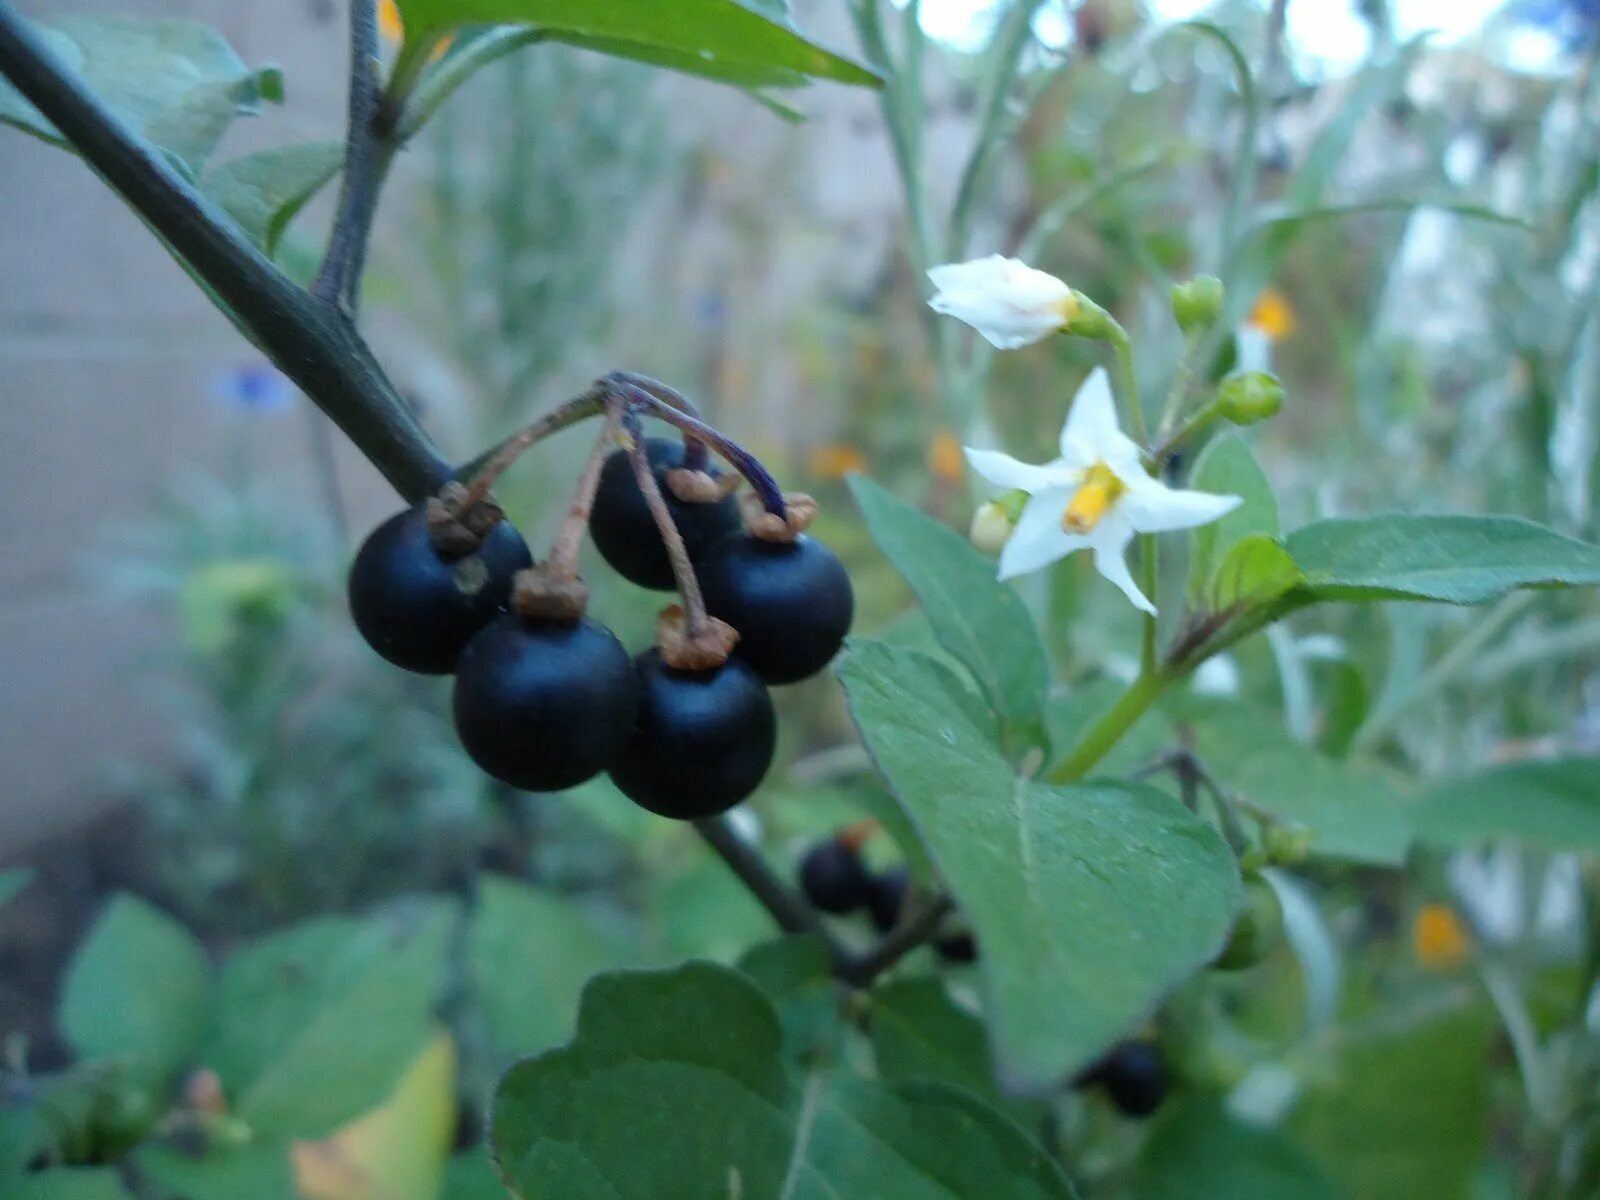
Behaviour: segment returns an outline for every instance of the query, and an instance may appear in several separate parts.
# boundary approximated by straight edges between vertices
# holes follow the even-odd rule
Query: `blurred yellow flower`
[[[1269,287],[1260,294],[1251,310],[1246,323],[1260,330],[1272,342],[1280,342],[1293,335],[1298,327],[1297,315],[1285,294],[1276,288]]]
[[[1469,949],[1468,938],[1460,920],[1449,905],[1435,903],[1424,906],[1418,913],[1413,924],[1412,937],[1415,954],[1423,966],[1437,970],[1448,970],[1459,966],[1466,961]]]
[[[820,445],[812,450],[808,459],[810,473],[823,479],[840,479],[852,473],[865,472],[866,460],[862,452],[856,447],[847,443],[837,442]]]
[[[960,484],[965,476],[965,456],[959,439],[947,429],[941,429],[935,435],[928,448],[927,457],[928,468],[935,477],[945,483]]]
[[[378,15],[379,30],[381,37],[387,41],[397,43],[404,40],[404,28],[402,18],[396,0],[380,0]]]

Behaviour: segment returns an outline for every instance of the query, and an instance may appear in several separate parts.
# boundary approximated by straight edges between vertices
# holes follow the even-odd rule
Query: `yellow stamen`
[[[1469,951],[1468,937],[1458,917],[1448,905],[1435,903],[1424,906],[1417,914],[1412,929],[1413,946],[1418,959],[1425,968],[1447,970],[1459,966],[1466,961]]]
[[[1105,463],[1099,461],[1085,471],[1082,482],[1063,515],[1062,528],[1069,533],[1085,534],[1093,530],[1109,510],[1126,490],[1126,486]]]

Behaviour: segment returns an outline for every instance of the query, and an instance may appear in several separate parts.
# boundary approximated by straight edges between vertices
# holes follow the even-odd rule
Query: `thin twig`
[[[571,579],[577,576],[577,558],[587,532],[602,468],[608,454],[614,445],[621,421],[618,407],[608,406],[603,427],[577,479],[567,513],[553,542],[546,566],[558,577]]]
[[[604,405],[602,394],[598,388],[592,388],[537,419],[502,443],[485,458],[465,468],[463,472],[470,480],[467,493],[462,502],[463,509],[469,508],[485,498],[505,471],[511,467],[525,451],[540,440],[572,425],[602,412]]]
[[[381,63],[378,53],[377,0],[351,0],[350,29],[350,81],[345,162],[335,219],[325,255],[311,291],[322,303],[334,305],[349,319],[355,314],[370,230],[383,180],[394,152],[394,143],[380,135],[377,120],[382,102]]]
[[[662,539],[683,604],[687,633],[691,640],[703,634],[709,628],[705,602],[684,540],[660,491],[642,434],[635,419],[631,424],[628,454],[636,481]]]
[[[836,964],[845,962],[849,956],[827,930],[820,917],[799,895],[778,879],[758,853],[735,832],[724,816],[693,821],[695,830],[739,878],[785,932],[818,936],[826,943]]]
[[[954,908],[954,901],[948,895],[940,895],[929,902],[909,920],[902,923],[883,938],[869,951],[851,959],[836,972],[840,979],[859,987],[866,986],[912,951],[934,939],[944,919]]]

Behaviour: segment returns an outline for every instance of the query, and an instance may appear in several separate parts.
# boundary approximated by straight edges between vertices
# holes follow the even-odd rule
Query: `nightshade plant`
[[[788,937],[752,948],[735,966],[692,960],[666,969],[598,971],[584,990],[575,1034],[552,1050],[547,1028],[506,1049],[535,1053],[507,1070],[493,1096],[490,1131],[498,1184],[469,1164],[450,1194],[469,1198],[501,1184],[520,1197],[962,1197],[1366,1195],[1360,1137],[1319,1100],[1313,1075],[1286,1104],[1252,1104],[1249,1041],[1229,1017],[1256,981],[1280,987],[1291,944],[1308,977],[1317,969],[1305,878],[1397,866],[1414,844],[1450,846],[1531,830],[1555,849],[1593,850],[1597,763],[1532,763],[1432,791],[1409,806],[1246,710],[1207,707],[1181,685],[1210,660],[1292,615],[1331,602],[1481,604],[1520,590],[1600,584],[1600,548],[1510,517],[1379,515],[1324,520],[1284,533],[1271,487],[1243,439],[1226,428],[1270,420],[1285,400],[1276,379],[1198,370],[1226,332],[1235,295],[1220,279],[1197,277],[1173,289],[1170,316],[1186,347],[1159,415],[1148,420],[1132,337],[1107,310],[1054,276],[1000,258],[936,267],[933,227],[919,197],[910,216],[937,313],[961,318],[1002,350],[1061,334],[1104,344],[1111,352],[1069,405],[1062,386],[1060,457],[1044,466],[970,449],[973,467],[1000,488],[965,539],[863,477],[852,482],[875,540],[920,600],[926,637],[854,640],[835,668],[874,768],[893,794],[875,820],[832,833],[798,863],[798,888],[728,816],[760,783],[774,753],[769,689],[817,672],[835,657],[854,612],[848,572],[808,531],[809,499],[786,493],[745,449],[702,421],[689,398],[622,369],[462,467],[444,462],[355,328],[363,264],[379,192],[393,157],[479,65],[541,41],[556,40],[733,83],[782,110],[773,92],[815,78],[875,86],[877,73],[805,40],[780,3],[620,0],[602,6],[539,0],[402,0],[406,37],[383,68],[371,0],[353,0],[349,137],[342,152],[288,146],[216,166],[209,161],[225,126],[282,91],[275,72],[249,71],[213,33],[182,23],[26,22],[0,0],[0,120],[74,151],[135,211],[250,341],[323,408],[410,505],[368,537],[350,576],[355,624],[379,654],[420,673],[454,674],[453,713],[465,749],[488,772],[515,788],[565,790],[604,773],[649,812],[691,822]],[[431,1033],[451,928],[465,928],[468,985],[492,1025],[508,994],[546,987],[543,957],[589,936],[510,884],[478,886],[472,914],[431,901],[392,924],[335,917],[242,949],[214,980],[202,950],[162,916],[133,900],[117,902],[96,928],[67,981],[61,1023],[75,1051],[127,1086],[111,1089],[85,1070],[60,1085],[79,1107],[48,1111],[80,1137],[45,1139],[44,1104],[5,1128],[0,1183],[48,1197],[133,1194],[188,1199],[306,1191],[302,1149],[388,1095],[399,1106],[415,1070],[432,1069]],[[1562,1013],[1536,1027],[1502,975],[1484,975],[1533,1093],[1540,1082],[1530,1159],[1537,1196],[1590,1197],[1600,1187],[1600,1060],[1590,1010],[1600,976],[1600,938],[1591,910]],[[1122,682],[1052,688],[1050,660],[1029,607],[1003,580],[1092,549],[1096,566],[1140,612],[1137,666]],[[550,552],[536,561],[490,490],[527,450],[578,423],[597,419],[600,431]],[[636,659],[588,613],[577,547],[591,526],[608,564],[635,582],[680,593]],[[309,289],[294,284],[272,261],[287,221],[322,185],[341,179],[334,225]],[[1000,118],[1035,3],[1005,15],[989,124]],[[991,146],[982,144],[958,195],[951,238],[937,240],[964,254]],[[876,5],[851,7],[869,50],[900,88]],[[351,1027],[396,1091],[354,1085]],[[121,1004],[130,978],[146,972],[160,983],[161,1003]],[[1464,1154],[1437,1195],[1465,1195],[1477,1162]],[[869,844],[894,841],[904,862],[867,862]],[[677,440],[646,438],[643,418],[673,427]],[[896,123],[897,152],[909,170],[909,125]],[[319,1080],[296,1090],[286,1061]]]

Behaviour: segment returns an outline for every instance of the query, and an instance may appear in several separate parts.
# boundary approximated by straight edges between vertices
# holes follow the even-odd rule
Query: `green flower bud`
[[[1211,327],[1220,316],[1225,295],[1223,283],[1215,276],[1201,275],[1187,282],[1174,285],[1170,294],[1172,311],[1181,329],[1187,334],[1200,333]]]
[[[1074,289],[1072,296],[1075,306],[1064,327],[1064,332],[1072,336],[1101,341],[1114,341],[1123,335],[1121,327],[1110,314],[1086,295]]]
[[[1219,415],[1237,425],[1246,426],[1269,419],[1281,409],[1284,399],[1284,392],[1281,382],[1274,376],[1265,372],[1253,372],[1228,377],[1219,388],[1216,406]]]
[[[1304,862],[1309,856],[1313,840],[1313,832],[1301,824],[1271,824],[1262,832],[1262,850],[1272,863],[1289,866]]]
[[[1235,923],[1228,945],[1213,965],[1220,970],[1240,970],[1257,965],[1274,950],[1282,938],[1283,926],[1282,908],[1273,886],[1258,874],[1246,877],[1244,907]]]

